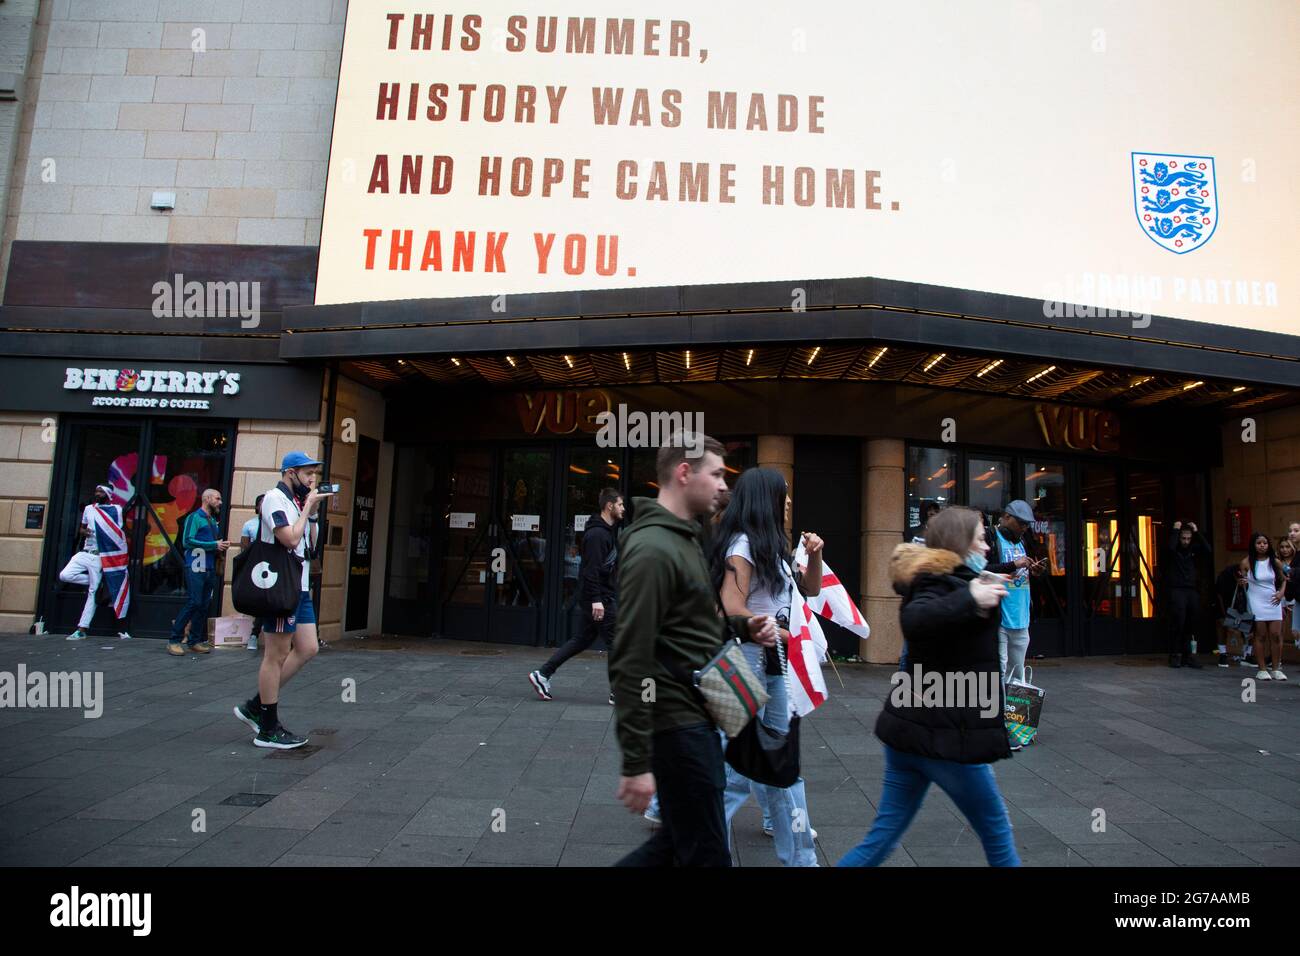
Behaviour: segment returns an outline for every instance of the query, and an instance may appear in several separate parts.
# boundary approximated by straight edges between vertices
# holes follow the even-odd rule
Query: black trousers
[[[652,766],[657,786],[662,823],[647,842],[617,863],[619,867],[731,866],[731,857],[727,839],[724,805],[725,772],[722,745],[717,729],[710,723],[700,723],[653,734]]]
[[[581,631],[558,649],[540,669],[543,676],[548,679],[570,658],[590,647],[598,637],[604,639],[607,647],[611,647],[614,634],[617,609],[615,604],[607,604],[601,621],[597,622],[592,619],[590,605],[585,605],[584,625]]]
[[[1169,653],[1174,654],[1189,652],[1189,642],[1195,634],[1200,616],[1200,598],[1197,589],[1184,587],[1173,587],[1169,591],[1170,638]]]

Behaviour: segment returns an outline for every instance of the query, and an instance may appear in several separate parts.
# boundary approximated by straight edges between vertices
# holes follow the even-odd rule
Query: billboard
[[[1297,178],[1286,171],[1300,144],[1292,97],[1300,84],[1300,20],[1287,0],[1075,3],[841,0],[801,5],[782,2],[484,2],[455,13],[432,12],[426,3],[349,4],[329,165],[316,300],[318,304],[546,291],[870,276],[1043,299],[1045,322],[1066,302],[1278,332],[1297,332]]]

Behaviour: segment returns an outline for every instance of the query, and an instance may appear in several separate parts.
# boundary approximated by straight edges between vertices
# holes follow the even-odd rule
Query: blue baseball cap
[[[312,458],[302,451],[291,451],[283,457],[281,465],[281,472],[294,468],[321,465],[321,462]]]
[[[1036,520],[1032,509],[1028,503],[1021,499],[1017,499],[1009,503],[1005,509],[1008,514],[1025,524],[1033,524]]]

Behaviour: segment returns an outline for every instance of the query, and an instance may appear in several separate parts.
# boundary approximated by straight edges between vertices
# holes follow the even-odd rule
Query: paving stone
[[[122,834],[112,842],[116,845],[178,847],[187,850],[195,848],[222,830],[237,823],[253,811],[254,807],[211,805],[204,806],[186,802]],[[203,813],[200,817],[193,812],[200,808]]]
[[[480,837],[492,824],[494,811],[501,807],[501,803],[490,800],[440,796],[431,798],[400,832],[404,835]]]
[[[173,866],[261,867],[271,865],[305,836],[302,830],[264,828],[232,825],[215,834],[197,847],[177,859]]]
[[[257,660],[231,653],[177,663],[145,640],[111,649],[0,635],[0,669],[96,669],[105,672],[105,716],[91,721],[72,711],[0,711],[0,865],[14,858],[89,865],[610,865],[650,836],[647,821],[627,813],[614,796],[621,770],[603,654],[572,660],[557,679],[558,701],[540,703],[523,678],[550,650],[429,641],[379,653],[347,640],[319,656],[291,687],[284,703],[292,728],[336,732],[311,735],[316,751],[304,759],[276,757],[251,746],[248,732],[228,711],[255,686]],[[1018,851],[1027,866],[1293,865],[1300,836],[1300,686],[1263,686],[1256,704],[1240,706],[1236,671],[1172,672],[1160,666],[1117,667],[1112,658],[1039,662],[1051,693],[1037,743],[993,767],[1008,808]],[[883,748],[871,729],[889,687],[890,668],[847,664],[827,703],[804,722],[802,766],[821,862],[830,866],[863,838],[874,818],[884,773]],[[947,796],[934,787],[886,866],[984,865],[980,842]],[[742,867],[778,865],[752,800],[734,819],[734,859]],[[221,805],[237,792],[273,796],[262,808]],[[340,701],[341,678],[358,680],[358,704]],[[1092,809],[1106,809],[1107,833],[1091,832]],[[497,809],[505,811],[505,833],[490,829]],[[204,831],[193,832],[195,809],[204,810]]]
[[[7,866],[61,866],[70,864],[105,844],[134,826],[133,822],[114,820],[85,820],[65,819],[50,824],[13,841],[5,841],[0,850],[0,864]]]
[[[418,866],[461,866],[467,860],[477,841],[477,837],[449,837],[403,833],[391,840],[380,854],[371,861],[370,866],[399,866],[403,867]]]
[[[346,795],[319,791],[288,790],[281,793],[268,803],[250,813],[240,824],[247,827],[285,828],[299,830],[313,830],[348,801]]]
[[[182,847],[147,845],[131,845],[113,842],[101,846],[74,861],[72,865],[80,867],[159,867],[168,866],[188,850]]]

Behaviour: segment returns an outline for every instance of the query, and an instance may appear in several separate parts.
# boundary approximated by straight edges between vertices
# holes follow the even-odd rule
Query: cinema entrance
[[[1045,656],[1154,653],[1166,649],[1168,635],[1162,569],[1174,521],[1192,521],[1209,534],[1209,491],[1205,471],[1136,460],[1058,456],[974,447],[921,446],[908,447],[906,538],[916,536],[926,504],[964,504],[995,517],[1008,500],[1023,499],[1033,507],[1036,521],[1026,546],[1031,557],[1046,560],[1044,571],[1031,579],[1031,654]],[[1214,570],[1207,564],[1200,569],[1203,610],[1209,611]],[[1208,613],[1203,615],[1198,638],[1205,644],[1211,639]]]
[[[623,493],[631,519],[633,496],[655,496],[654,449],[601,449],[590,435],[581,439],[493,443],[398,444],[395,459],[384,622],[385,632],[556,647],[582,628],[579,587],[582,536],[602,489],[613,486]],[[728,469],[733,476],[753,462],[752,440],[726,440]]]

